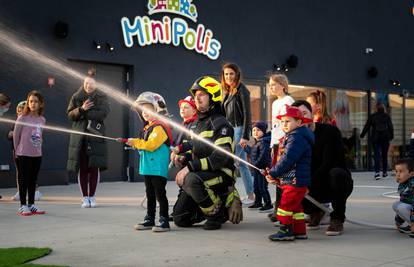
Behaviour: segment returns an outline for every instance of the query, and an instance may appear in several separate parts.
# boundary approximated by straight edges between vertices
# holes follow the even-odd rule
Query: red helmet
[[[281,112],[281,114],[275,117],[280,120],[281,120],[282,117],[293,117],[293,118],[302,120],[303,123],[308,123],[312,122],[312,119],[307,118],[303,117],[303,114],[298,107],[288,106],[290,105],[285,105],[285,110]]]
[[[192,96],[188,96],[183,99],[179,100],[178,105],[180,109],[182,103],[188,103],[192,108],[196,109],[196,105],[194,100]]]

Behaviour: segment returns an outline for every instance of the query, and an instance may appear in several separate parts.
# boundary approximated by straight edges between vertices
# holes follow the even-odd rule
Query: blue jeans
[[[236,160],[235,159],[235,164],[239,171],[241,175],[242,179],[245,189],[247,195],[252,194],[253,192],[253,180],[250,172],[247,165]],[[240,158],[246,161],[247,157],[246,153],[243,149],[239,143],[241,139],[242,135],[242,130],[244,129],[240,126],[234,128],[234,133],[235,151],[235,155]]]
[[[382,162],[382,169],[383,173],[387,173],[388,163],[388,153],[389,145],[390,145],[389,141],[381,141],[373,143],[374,147],[374,168],[376,173],[380,173],[380,162]]]
[[[400,201],[397,201],[393,203],[392,207],[393,209],[399,217],[408,223],[411,224],[411,216],[412,206],[409,204],[404,203]]]
[[[258,171],[253,169],[252,174],[253,172],[254,182],[255,203],[259,205],[262,204],[262,200],[263,198],[264,205],[271,205],[271,199],[270,194],[268,190],[268,183],[264,176]]]

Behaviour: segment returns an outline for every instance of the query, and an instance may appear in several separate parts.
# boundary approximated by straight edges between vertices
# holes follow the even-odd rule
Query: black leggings
[[[27,203],[26,196],[28,196],[28,204],[30,205],[34,204],[34,200],[36,188],[36,184],[41,164],[41,157],[17,156],[16,161],[17,168],[18,174],[18,187],[21,205],[26,205]]]
[[[168,200],[166,194],[166,189],[167,179],[163,177],[159,176],[145,175],[146,196],[147,198],[147,215],[155,219],[156,205],[156,201],[158,201],[160,206],[160,215],[166,218],[170,217],[169,216],[168,210],[169,206]]]

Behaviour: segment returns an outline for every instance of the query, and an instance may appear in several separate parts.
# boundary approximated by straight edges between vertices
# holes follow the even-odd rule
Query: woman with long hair
[[[239,67],[233,63],[227,63],[223,65],[221,73],[221,83],[224,95],[223,103],[222,104],[223,110],[227,119],[234,128],[235,155],[246,161],[247,156],[242,147],[242,145],[246,144],[250,138],[251,132],[251,118],[250,97],[250,93],[246,87],[241,81],[241,72]],[[236,162],[238,166],[245,188],[247,196],[246,198],[242,200],[243,204],[250,205],[254,203],[253,183],[253,179],[247,165],[242,163]]]
[[[314,115],[314,122],[324,123],[331,124],[335,126],[336,126],[336,120],[328,113],[327,106],[326,94],[322,91],[318,90],[315,91],[310,93],[307,98],[306,101],[310,103],[312,107],[312,111]]]

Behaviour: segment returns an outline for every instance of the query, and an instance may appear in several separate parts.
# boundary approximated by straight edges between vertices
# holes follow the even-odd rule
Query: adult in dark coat
[[[83,200],[82,207],[96,207],[95,191],[100,178],[100,171],[107,169],[107,151],[106,144],[104,139],[75,134],[71,134],[70,138],[68,155],[67,170],[75,172],[79,172],[78,178],[83,196]],[[101,124],[100,131],[104,136],[104,121],[109,112],[109,103],[106,95],[102,92],[96,89],[96,81],[91,77],[86,77],[84,81],[84,85],[72,96],[67,109],[68,118],[72,123],[72,129],[78,131],[87,132],[88,124],[93,127],[93,125]]]
[[[309,125],[314,132],[315,138],[315,143],[312,151],[311,168],[311,184],[309,188],[309,195],[321,203],[332,203],[333,210],[330,215],[330,224],[326,231],[326,235],[340,235],[343,231],[343,225],[345,218],[346,202],[353,189],[353,182],[351,174],[346,165],[344,149],[341,133],[337,127],[329,124],[315,123]],[[317,207],[305,199],[303,203],[305,213],[310,214],[311,221],[308,225],[308,229],[319,229],[319,225],[324,213]],[[291,105],[298,107],[306,118],[312,118],[312,109],[310,104],[303,100],[298,100]]]
[[[390,117],[385,111],[385,106],[381,103],[377,103],[376,108],[376,112],[371,115],[368,119],[359,138],[363,138],[368,131],[371,130],[371,140],[373,144],[374,150],[374,165],[375,173],[374,177],[376,180],[380,179],[380,162],[382,162],[382,176],[387,178],[388,158],[388,150],[390,145],[390,141],[393,139],[394,135],[393,125]]]

